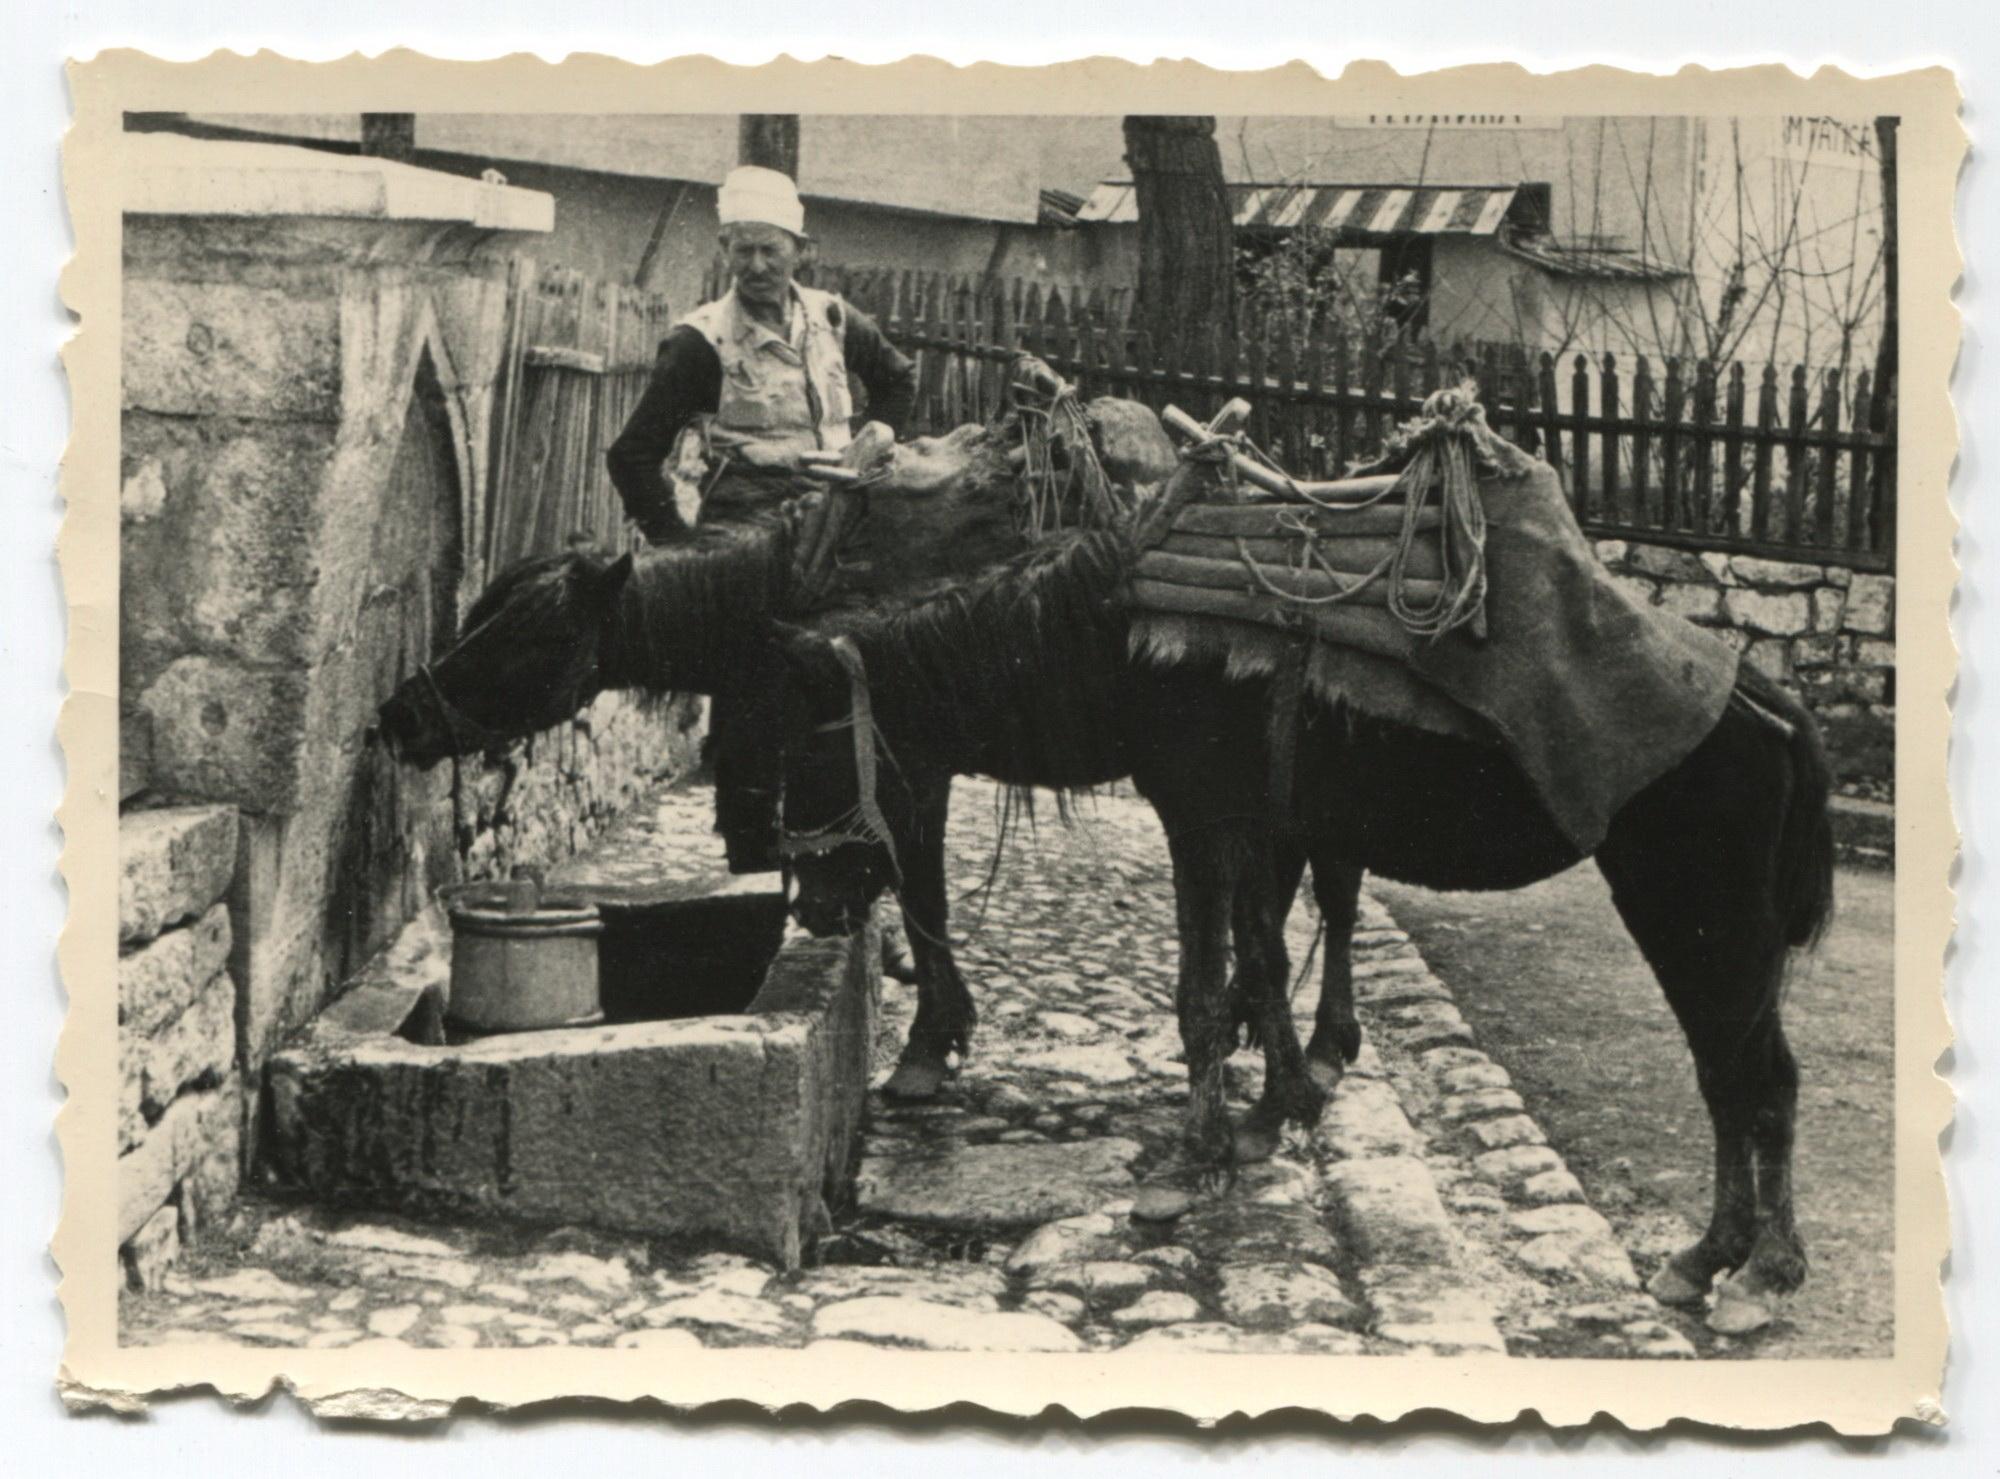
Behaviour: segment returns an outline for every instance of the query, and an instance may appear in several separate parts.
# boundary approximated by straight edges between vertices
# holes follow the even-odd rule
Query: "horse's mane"
[[[723,524],[697,527],[687,539],[641,550],[620,596],[616,617],[616,669],[633,686],[658,695],[675,691],[709,691],[761,628],[763,619],[781,609],[788,593],[797,522],[789,506]]]
[[[1119,530],[1060,534],[950,590],[895,607],[828,616],[818,626],[824,633],[851,637],[864,660],[873,702],[892,750],[902,735],[955,769],[978,771],[1011,783],[1073,790],[1119,778],[1125,773],[1116,720],[1116,693],[1123,664],[1128,622],[1120,596],[1132,560],[1129,539]]]

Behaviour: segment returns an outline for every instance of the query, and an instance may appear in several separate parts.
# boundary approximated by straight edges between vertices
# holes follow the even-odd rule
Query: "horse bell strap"
[[[900,882],[902,876],[890,828],[880,808],[877,791],[876,731],[872,715],[872,701],[864,660],[851,638],[843,635],[832,639],[831,648],[847,674],[849,683],[851,719],[858,788],[857,810],[863,829],[883,846],[889,857],[892,875]]]

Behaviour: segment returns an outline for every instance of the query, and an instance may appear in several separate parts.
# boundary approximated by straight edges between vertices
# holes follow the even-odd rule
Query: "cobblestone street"
[[[789,1274],[739,1255],[583,1231],[451,1226],[246,1200],[149,1294],[126,1293],[121,1327],[128,1342],[225,1340],[275,1346],[346,1347],[373,1340],[436,1347],[568,1344],[661,1349],[858,1341],[943,1350],[1059,1351],[1129,1349],[1606,1356],[1690,1356],[1684,1329],[1641,1291],[1630,1261],[1498,1066],[1482,1054],[1446,990],[1378,902],[1367,900],[1354,954],[1367,1046],[1320,1122],[1221,1195],[1189,1201],[1148,1180],[1173,1161],[1186,1089],[1172,1004],[1176,949],[1166,848],[1150,809],[1128,794],[1087,802],[1077,826],[1021,824],[1010,839],[990,903],[977,896],[993,861],[997,790],[961,781],[955,799],[952,860],[960,959],[983,1014],[971,1061],[935,1104],[871,1104],[853,1200],[805,1270]],[[885,982],[886,1043],[899,1044],[913,1004],[910,990]],[[1303,898],[1288,928],[1295,973],[1311,951],[1317,921]],[[1231,1095],[1245,1105],[1259,1088],[1259,1061],[1246,1050],[1229,1063]],[[1316,956],[1295,1002],[1305,1031],[1318,990]]]

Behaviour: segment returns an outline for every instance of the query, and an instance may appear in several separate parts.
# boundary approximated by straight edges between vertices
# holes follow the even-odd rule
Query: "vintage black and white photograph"
[[[1950,666],[1944,631],[1898,624],[1905,501],[1944,497],[1910,474],[1908,355],[1912,273],[1935,323],[1940,222],[1898,180],[1956,155],[1897,110],[1582,111],[1516,86],[1509,111],[1109,112],[348,111],[301,91],[296,112],[122,102],[103,131],[116,158],[116,811],[115,1168],[96,1246],[115,1261],[115,1350],[391,1362],[432,1353],[591,1350],[664,1375],[752,1351],[861,1362],[877,1352],[1180,1359],[1421,1357],[1463,1375],[1769,1363],[1891,1362],[1937,1321],[1897,1254],[1912,1165],[1939,1111],[1899,1101],[1899,1065],[1938,1030],[1899,989],[1899,638]],[[1926,910],[1950,842],[1924,834]]]

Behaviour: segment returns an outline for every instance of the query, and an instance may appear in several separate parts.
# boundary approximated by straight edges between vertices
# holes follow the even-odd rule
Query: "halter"
[[[902,876],[890,828],[878,802],[876,752],[878,737],[872,715],[872,703],[864,660],[852,640],[845,635],[833,638],[830,644],[848,679],[850,706],[849,718],[819,726],[815,733],[829,733],[846,726],[852,736],[859,799],[852,815],[852,825],[841,824],[806,832],[781,831],[777,850],[783,858],[823,855],[847,844],[878,845],[888,853],[892,877],[900,888]]]
[[[422,679],[429,701],[443,722],[455,753],[490,752],[510,746],[518,738],[492,729],[467,715],[447,698],[435,677],[431,663],[427,662],[418,667],[417,675]]]

